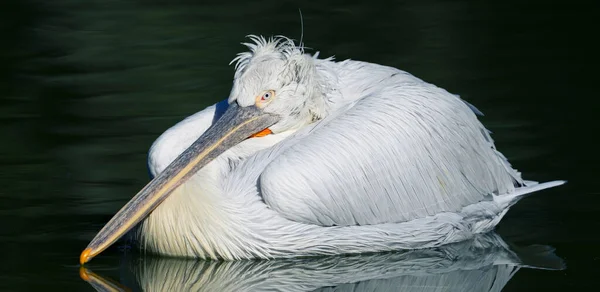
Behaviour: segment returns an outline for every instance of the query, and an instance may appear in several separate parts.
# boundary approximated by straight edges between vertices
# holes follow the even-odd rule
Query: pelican
[[[153,179],[120,210],[91,241],[80,257],[80,263],[86,263],[131,230],[139,246],[146,251],[169,256],[228,260],[282,258],[428,248],[465,240],[492,230],[512,205],[526,194],[563,184],[564,180],[541,183],[524,180],[496,148],[490,134],[477,118],[478,110],[458,96],[396,68],[353,60],[337,61],[305,53],[304,45],[282,36],[273,37],[249,36],[248,51],[237,55],[232,89],[228,98],[188,117],[163,133],[150,147],[148,165]]]

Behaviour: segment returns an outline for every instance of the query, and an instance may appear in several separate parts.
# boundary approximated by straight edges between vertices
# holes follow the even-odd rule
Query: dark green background
[[[553,4],[549,1],[427,1],[282,1],[278,0],[248,1],[52,0],[7,0],[0,3],[0,253],[0,290],[92,290],[78,275],[78,255],[95,233],[147,181],[146,152],[157,135],[186,116],[228,96],[233,74],[229,61],[244,48],[239,44],[247,34],[283,34],[296,39],[300,38],[299,7],[304,15],[304,40],[307,46],[321,51],[321,56],[335,55],[338,60],[349,58],[398,67],[461,96],[487,114],[481,119],[493,133],[498,147],[527,179],[542,180],[567,179],[569,184],[531,196],[514,206],[497,229],[506,240],[519,244],[546,244],[554,246],[569,268],[563,272],[521,270],[506,287],[506,291],[553,290],[595,288],[600,265],[598,159],[597,151],[598,115],[597,16],[595,7],[574,1]],[[113,247],[94,262],[101,270],[116,270],[120,251]]]

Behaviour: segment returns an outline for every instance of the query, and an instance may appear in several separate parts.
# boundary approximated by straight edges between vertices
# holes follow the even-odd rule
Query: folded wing
[[[348,109],[277,145],[271,153],[270,163],[263,170],[259,179],[259,191],[266,205],[292,221],[325,226],[344,226],[402,222],[443,212],[458,211],[465,206],[487,199],[492,195],[509,193],[522,183],[520,176],[494,147],[493,141],[470,107],[459,98],[436,86],[425,83],[404,84],[365,96]]]

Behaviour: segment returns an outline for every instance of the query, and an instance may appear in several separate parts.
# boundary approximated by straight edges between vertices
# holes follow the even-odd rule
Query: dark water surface
[[[142,259],[127,255],[114,246],[93,261],[82,275],[98,288],[107,287],[106,276],[131,288],[227,291],[282,289],[310,291],[324,287],[362,291],[428,291],[501,289],[508,291],[595,289],[600,262],[598,160],[595,134],[599,133],[597,80],[595,8],[573,1],[565,3],[502,1],[492,4],[487,1],[335,1],[213,1],[143,1],[11,0],[0,3],[0,138],[0,291],[56,290],[61,291],[93,291],[93,287],[79,277],[78,254],[109,218],[148,181],[146,162],[147,149],[159,134],[186,116],[228,96],[234,69],[226,64],[244,48],[239,44],[247,34],[300,36],[298,8],[303,9],[305,44],[339,60],[350,58],[398,67],[461,96],[487,114],[481,119],[493,133],[498,147],[528,180],[568,179],[568,185],[531,195],[512,208],[496,231],[501,237],[431,251],[300,261],[226,264],[149,258]],[[557,259],[545,257],[549,250],[537,245],[553,246],[568,268],[558,271],[522,268],[517,272],[509,264],[516,261],[542,265]],[[505,258],[507,265],[490,265],[487,258]],[[516,246],[509,253],[507,244]]]

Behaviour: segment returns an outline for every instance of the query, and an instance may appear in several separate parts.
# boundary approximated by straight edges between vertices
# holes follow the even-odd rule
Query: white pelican
[[[233,86],[228,100],[209,107],[185,119],[162,134],[152,145],[149,155],[149,167],[154,178],[115,215],[82,252],[80,260],[83,265],[140,223],[134,235],[142,248],[155,253],[173,256],[232,260],[341,254],[424,248],[465,240],[476,234],[492,230],[511,206],[525,194],[562,184],[564,180],[540,184],[524,180],[495,147],[489,133],[476,117],[477,109],[449,92],[398,69],[365,62],[349,60],[338,62],[305,54],[302,46],[285,37],[265,38],[250,35],[249,52],[240,53],[232,62],[236,62]]]

